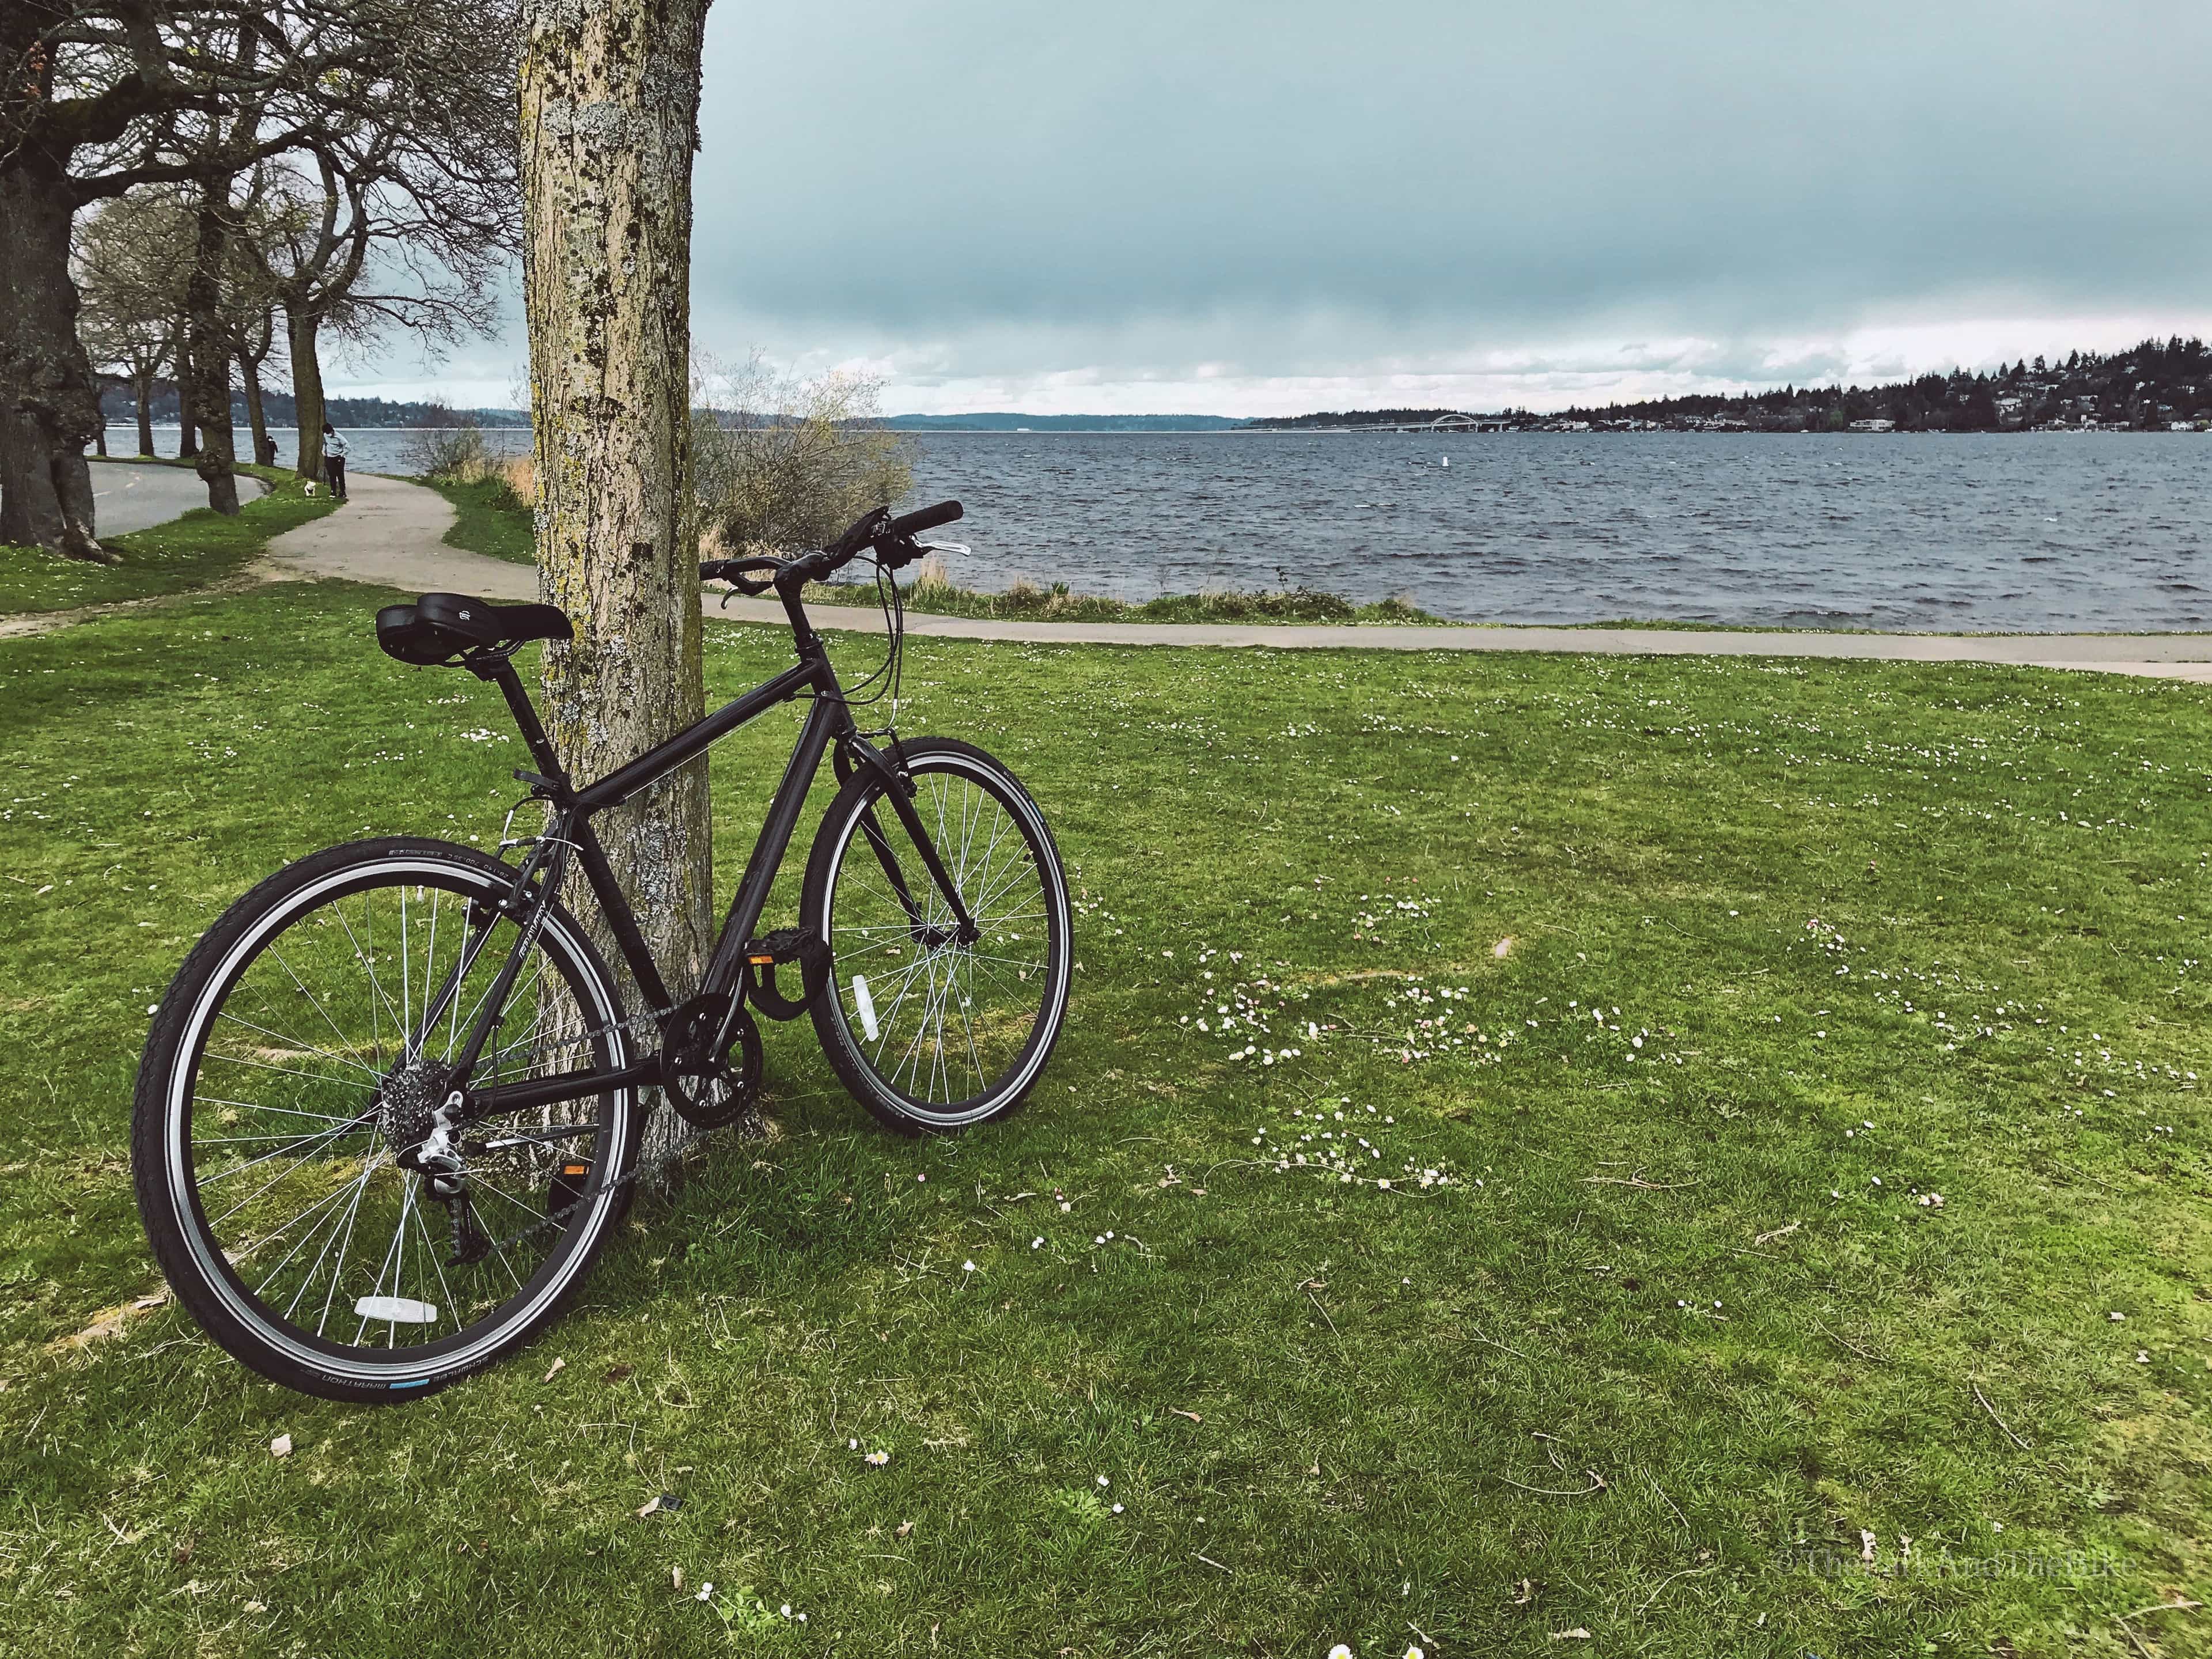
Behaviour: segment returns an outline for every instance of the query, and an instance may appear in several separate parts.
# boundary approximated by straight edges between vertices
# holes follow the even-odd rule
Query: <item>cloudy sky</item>
[[[758,349],[792,370],[860,369],[883,378],[887,411],[1272,413],[1413,403],[1483,409],[1898,374],[2212,329],[2212,8],[2197,0],[1812,6],[1721,3],[1509,5],[1465,0],[1170,0],[1072,6],[1023,0],[830,0],[803,7],[719,0],[710,19],[696,198],[695,335],[726,358]],[[520,330],[428,371],[397,360],[356,370],[356,383],[507,403],[520,353]]]

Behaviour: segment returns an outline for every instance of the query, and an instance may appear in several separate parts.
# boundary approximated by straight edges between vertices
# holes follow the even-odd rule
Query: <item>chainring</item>
[[[758,1030],[749,1012],[741,1006],[732,1015],[726,1000],[701,997],[680,1006],[663,1024],[662,1085],[672,1107],[687,1122],[702,1130],[723,1127],[750,1114],[757,1100],[763,1068],[763,1049]]]

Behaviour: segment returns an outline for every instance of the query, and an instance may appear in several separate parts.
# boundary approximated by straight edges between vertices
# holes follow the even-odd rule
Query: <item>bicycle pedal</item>
[[[827,982],[832,957],[828,945],[811,932],[800,927],[779,928],[747,944],[744,952],[748,980],[746,993],[747,1001],[773,1019],[791,1020],[805,1012]],[[797,963],[801,969],[801,994],[796,1000],[784,995],[776,983],[775,969],[778,964]]]
[[[563,1160],[549,1182],[546,1200],[546,1213],[549,1219],[563,1219],[570,1211],[582,1203],[591,1170],[589,1163],[571,1158]]]
[[[807,930],[796,927],[776,929],[748,943],[744,952],[745,962],[755,966],[769,966],[803,960],[811,954],[817,945],[814,935]]]

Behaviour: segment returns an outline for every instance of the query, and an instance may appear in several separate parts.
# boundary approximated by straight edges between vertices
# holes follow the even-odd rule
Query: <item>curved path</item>
[[[916,635],[1032,642],[1307,648],[1548,652],[1630,655],[1729,655],[1994,664],[2117,672],[2212,683],[2212,635],[1900,635],[1523,627],[1093,623],[971,619],[908,613],[908,632]],[[448,590],[507,601],[538,597],[534,568],[465,551],[443,543],[453,511],[434,491],[397,480],[363,475],[351,481],[352,503],[345,509],[276,538],[262,569],[270,578],[340,577],[414,592]],[[874,607],[818,606],[810,614],[822,629],[881,633],[884,621]],[[780,623],[783,612],[773,601],[735,599],[724,610],[712,594],[702,602],[708,617]]]
[[[208,504],[207,486],[188,468],[137,464],[127,459],[93,460],[91,470],[97,532],[102,536],[123,534],[162,524]],[[267,486],[258,479],[241,473],[237,481],[242,498],[265,493]]]

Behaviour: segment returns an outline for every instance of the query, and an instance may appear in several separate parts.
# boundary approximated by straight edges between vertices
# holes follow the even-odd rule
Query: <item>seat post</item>
[[[491,678],[502,692],[513,718],[539,770],[544,775],[567,785],[567,776],[536,710],[510,659],[502,655],[492,665],[470,665],[480,678]]]

